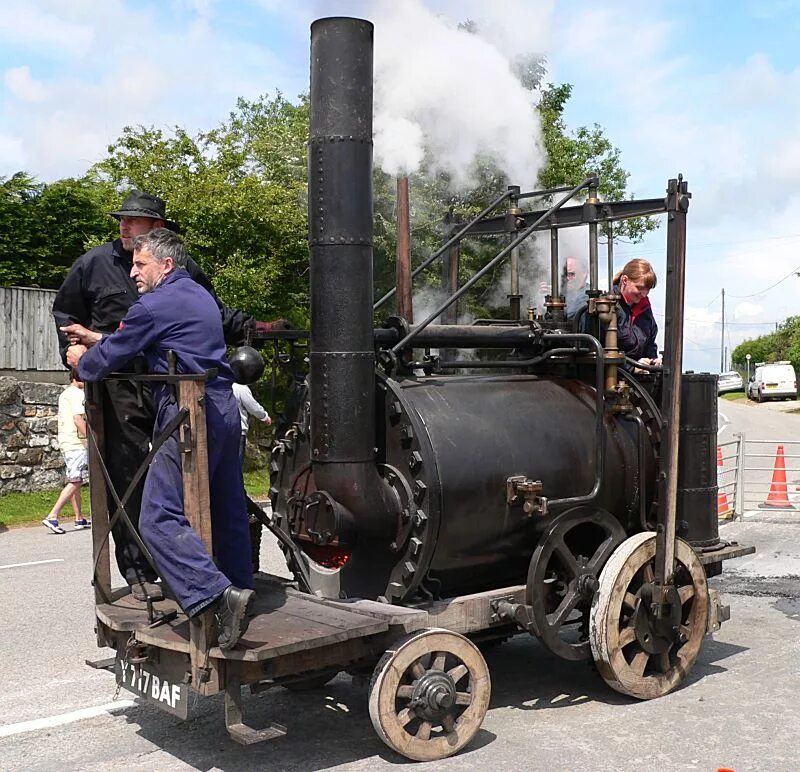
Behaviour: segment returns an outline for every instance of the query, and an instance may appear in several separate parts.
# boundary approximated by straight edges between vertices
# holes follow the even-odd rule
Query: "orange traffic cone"
[[[727,494],[722,486],[723,484],[721,479],[722,475],[722,470],[724,466],[722,450],[719,445],[717,449],[718,485],[718,519],[729,519],[733,514],[730,506],[728,502]]]
[[[770,490],[766,501],[759,505],[760,508],[795,509],[788,498],[786,472],[784,454],[784,447],[781,443],[777,448],[776,456]]]

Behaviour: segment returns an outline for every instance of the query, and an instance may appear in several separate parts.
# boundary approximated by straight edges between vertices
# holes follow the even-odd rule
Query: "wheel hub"
[[[431,721],[438,719],[453,707],[456,701],[456,687],[453,681],[446,673],[439,671],[428,671],[415,682],[409,707],[415,710],[418,716],[426,720]]]
[[[682,607],[677,589],[673,585],[666,588],[664,600],[669,609],[668,614],[659,619],[655,615],[653,608],[653,583],[644,583],[637,594],[641,599],[634,613],[634,622],[637,640],[647,654],[660,654],[669,650],[673,644],[679,641]]]

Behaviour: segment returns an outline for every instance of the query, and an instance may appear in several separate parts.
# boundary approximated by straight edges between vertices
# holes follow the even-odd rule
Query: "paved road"
[[[592,770],[687,769],[796,770],[796,729],[800,722],[800,513],[759,512],[746,519],[721,526],[723,538],[758,545],[758,554],[727,563],[725,575],[711,581],[727,593],[733,617],[713,639],[707,638],[697,664],[680,690],[658,700],[641,704],[609,690],[588,665],[566,663],[550,656],[537,642],[523,635],[486,653],[493,679],[492,705],[478,737],[466,751],[427,769]],[[107,653],[95,649],[92,630],[90,534],[76,531],[57,538],[40,527],[0,532],[0,587],[3,593],[3,624],[0,630],[0,768],[11,770],[253,770],[382,769],[403,763],[376,738],[368,718],[365,689],[343,675],[320,691],[296,695],[281,688],[244,699],[249,720],[256,726],[275,720],[288,726],[289,735],[266,745],[241,748],[226,739],[219,696],[196,703],[188,724],[121,694],[115,708],[113,675],[87,668],[82,661]],[[733,406],[734,421],[751,410],[757,428],[765,428],[773,414],[762,407]],[[776,416],[776,429],[796,431],[795,416]],[[269,543],[263,552],[273,571],[279,559]]]

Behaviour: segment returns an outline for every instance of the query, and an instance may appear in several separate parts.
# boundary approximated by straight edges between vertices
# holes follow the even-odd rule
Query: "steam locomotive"
[[[681,373],[688,185],[679,177],[669,180],[665,197],[602,203],[595,175],[574,185],[525,193],[515,186],[501,193],[413,272],[423,269],[467,237],[495,234],[506,246],[460,288],[450,285],[440,306],[416,325],[407,311],[384,317],[381,306],[396,293],[409,309],[407,283],[374,302],[372,270],[372,24],[357,19],[331,18],[312,24],[309,165],[311,316],[308,379],[302,379],[271,455],[270,514],[253,505],[252,515],[270,529],[285,553],[294,581],[257,573],[254,617],[235,651],[215,647],[213,611],[189,620],[171,597],[142,609],[126,588],[112,590],[108,539],[112,521],[124,514],[125,493],[112,517],[107,504],[101,400],[92,388],[87,396],[94,533],[94,586],[98,644],[115,647],[117,684],[184,719],[189,713],[190,695],[225,693],[225,725],[232,740],[248,745],[285,734],[279,723],[257,730],[244,722],[242,691],[323,683],[341,670],[370,677],[368,714],[383,742],[410,759],[432,760],[455,754],[476,736],[492,696],[489,670],[477,644],[527,631],[564,660],[593,659],[606,684],[628,695],[649,700],[679,686],[697,659],[705,634],[717,630],[730,613],[706,578],[721,571],[723,561],[755,550],[720,540],[716,507],[716,375]],[[636,371],[617,345],[612,253],[608,257],[608,283],[601,289],[597,229],[627,218],[657,215],[667,218],[666,292],[663,366]],[[213,555],[213,536],[208,501],[204,374],[170,374],[156,377],[175,385],[180,407],[185,516]],[[512,270],[508,318],[463,325],[438,321],[478,279],[508,258]],[[588,231],[589,283],[586,306],[574,319],[567,316],[559,281],[559,234],[578,225]],[[551,289],[542,312],[522,313],[518,274],[522,242],[542,231],[549,233]],[[290,369],[303,331],[275,331],[260,337]],[[478,360],[464,357],[465,349],[481,349]]]
[[[626,538],[639,534],[656,537],[663,546],[679,536],[702,557],[708,575],[719,571],[728,546],[718,538],[715,453],[717,421],[716,375],[681,373],[685,230],[690,194],[682,178],[670,180],[665,198],[600,203],[593,175],[578,185],[528,193],[510,187],[420,268],[468,235],[505,234],[508,246],[419,325],[393,315],[375,327],[372,269],[372,32],[369,23],[327,18],[312,26],[311,135],[309,146],[309,232],[311,259],[311,318],[308,392],[289,429],[273,448],[271,467],[272,523],[297,578],[308,591],[327,598],[367,598],[407,607],[515,585],[526,585],[526,601],[497,611],[508,623],[529,630],[561,657],[580,660],[590,656],[589,617],[605,563]],[[664,365],[639,376],[616,345],[611,253],[607,289],[599,288],[598,226],[627,218],[655,214],[667,215],[667,304]],[[517,251],[522,242],[541,230],[550,232],[552,289],[543,312],[520,319],[518,296],[513,296],[509,318],[470,326],[434,323],[478,277]],[[558,281],[558,231],[575,226],[587,227],[590,283],[587,306],[579,319],[568,319]],[[673,566],[655,564],[644,581],[665,588],[674,578]],[[440,352],[485,348],[488,358],[443,360]],[[677,649],[671,660],[654,657],[647,670],[673,671]],[[661,603],[667,615],[684,618],[690,610],[674,601]],[[536,198],[551,204],[545,209],[521,210],[521,201]]]

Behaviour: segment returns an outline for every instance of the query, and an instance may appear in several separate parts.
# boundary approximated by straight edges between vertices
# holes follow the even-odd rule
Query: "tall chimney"
[[[310,367],[312,463],[316,488],[332,497],[360,536],[376,537],[391,533],[393,522],[389,488],[378,473],[375,462],[375,360],[373,336],[373,281],[372,258],[373,224],[372,170],[373,25],[366,21],[348,18],[331,18],[316,20],[311,27],[310,129],[309,154],[309,222],[311,309]]]

